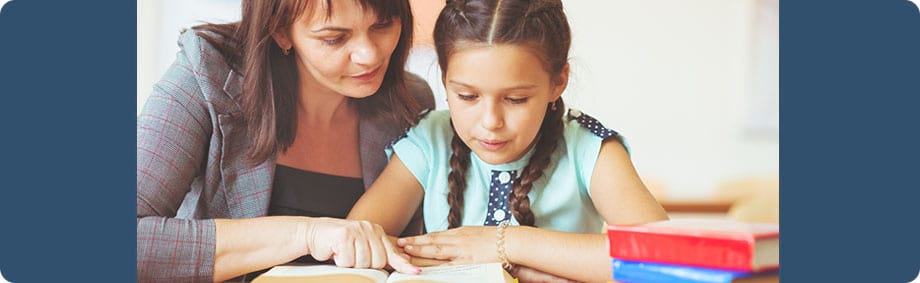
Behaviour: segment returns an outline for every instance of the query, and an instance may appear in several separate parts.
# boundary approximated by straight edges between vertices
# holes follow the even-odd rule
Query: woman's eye
[[[343,42],[344,42],[345,37],[344,36],[341,36],[337,37],[329,39],[324,39],[322,40],[325,45],[333,46],[341,44]]]
[[[375,29],[384,29],[389,27],[393,24],[393,20],[391,19],[384,19],[386,20],[381,20],[375,23],[372,27]]]

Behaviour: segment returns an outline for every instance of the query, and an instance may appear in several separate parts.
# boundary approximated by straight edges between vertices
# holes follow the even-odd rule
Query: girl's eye
[[[325,45],[334,46],[338,45],[344,42],[345,37],[343,36],[339,36],[331,39],[324,39],[322,40]]]
[[[528,98],[512,98],[510,97],[506,99],[513,104],[522,104],[527,102]]]
[[[474,95],[464,94],[460,94],[458,93],[457,95],[459,99],[466,101],[470,101],[475,99],[477,97]]]

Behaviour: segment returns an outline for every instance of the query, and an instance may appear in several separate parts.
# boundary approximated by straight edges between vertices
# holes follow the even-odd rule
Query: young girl
[[[449,1],[437,20],[434,36],[440,65],[444,75],[449,111],[428,113],[400,139],[391,143],[391,160],[381,175],[350,212],[349,218],[368,220],[379,224],[391,235],[399,233],[415,212],[397,208],[422,206],[427,235],[397,240],[399,244],[411,256],[448,260],[452,264],[483,262],[503,262],[508,269],[523,266],[551,274],[580,281],[606,281],[612,279],[603,223],[634,224],[667,219],[666,213],[645,188],[632,165],[627,151],[619,134],[577,110],[566,111],[561,96],[567,84],[570,31],[560,0],[473,0],[469,1]]]

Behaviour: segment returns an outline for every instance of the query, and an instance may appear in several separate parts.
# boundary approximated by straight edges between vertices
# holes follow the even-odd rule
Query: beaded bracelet
[[[502,265],[505,270],[511,272],[514,266],[509,262],[505,249],[505,232],[510,224],[510,220],[506,220],[501,222],[497,227],[497,243],[496,241],[498,255],[500,260],[502,261]]]

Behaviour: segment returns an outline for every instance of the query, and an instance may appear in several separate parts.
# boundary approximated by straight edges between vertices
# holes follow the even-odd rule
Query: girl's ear
[[[274,31],[276,32],[272,33],[272,37],[276,43],[279,47],[285,50],[292,48],[293,43],[288,35],[288,31],[285,29],[281,29],[283,30]]]
[[[561,72],[554,78],[553,83],[554,83],[553,90],[553,94],[550,101],[556,101],[563,93],[567,86],[569,74],[569,64],[567,63],[563,68]]]

